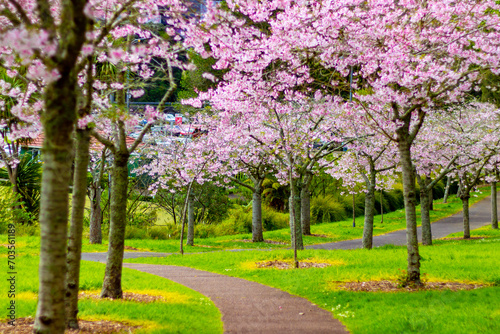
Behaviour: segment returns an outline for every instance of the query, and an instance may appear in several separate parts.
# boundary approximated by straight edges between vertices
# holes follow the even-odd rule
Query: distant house
[[[31,154],[35,159],[40,157],[44,139],[44,134],[42,133],[35,138],[29,140],[21,146],[21,155],[26,153]],[[96,140],[95,138],[91,138],[91,145],[90,149],[95,152],[102,152],[104,149],[104,145]],[[135,173],[131,173],[130,171],[136,168],[141,165],[141,162],[135,159],[129,162],[129,176],[136,176]],[[127,147],[131,147],[134,143],[135,139],[127,135],[126,139]],[[147,145],[145,143],[141,143],[138,147],[143,147]]]

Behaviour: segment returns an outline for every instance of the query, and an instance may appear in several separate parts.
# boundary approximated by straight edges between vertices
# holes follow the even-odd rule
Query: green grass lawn
[[[111,320],[123,322],[135,326],[143,327],[135,333],[222,333],[221,314],[212,301],[199,293],[163,278],[129,269],[123,268],[123,290],[127,292],[163,296],[164,300],[150,303],[142,303],[130,301],[81,299],[79,303],[79,318],[83,320]],[[25,255],[17,257],[16,306],[17,317],[35,316],[36,300],[38,288],[38,256]],[[81,290],[99,293],[104,275],[104,264],[88,262],[82,261]],[[0,305],[8,305],[7,293],[0,294]],[[7,280],[2,278],[0,285],[1,291],[8,291]]]
[[[256,267],[255,262],[275,260],[291,260],[293,252],[282,250],[267,252],[252,251],[234,252],[217,252],[208,254],[174,255],[164,258],[145,258],[125,261],[186,266],[250,280],[281,289],[295,295],[306,298],[315,304],[331,312],[334,317],[340,320],[354,333],[500,333],[500,265],[500,231],[483,228],[472,232],[472,236],[489,235],[487,240],[465,240],[437,241],[434,246],[421,247],[422,271],[428,281],[455,281],[486,284],[486,287],[469,291],[432,291],[387,293],[383,292],[353,292],[338,290],[337,282],[396,279],[406,267],[406,247],[390,246],[369,250],[362,249],[343,251],[307,250],[299,252],[299,259],[332,263],[332,267],[282,270]]]

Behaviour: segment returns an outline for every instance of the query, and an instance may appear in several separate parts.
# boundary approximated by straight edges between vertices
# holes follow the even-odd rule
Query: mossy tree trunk
[[[79,328],[77,319],[80,267],[82,240],[83,223],[87,185],[87,170],[90,157],[89,153],[90,135],[89,131],[85,129],[81,130],[79,128],[76,132],[76,144],[75,167],[73,187],[71,221],[68,242],[67,267],[66,284],[66,323],[68,328],[77,329]]]
[[[301,179],[292,179],[290,185],[290,193],[289,204],[290,218],[291,240],[292,246],[294,250],[304,250],[301,224],[301,201],[300,197],[301,185]]]
[[[102,225],[103,215],[101,207],[102,187],[102,180],[106,163],[106,148],[102,153],[98,172],[94,174],[89,193],[90,201],[90,212],[89,235],[89,244],[102,244]]]
[[[49,61],[59,73],[59,78],[46,87],[44,98],[45,106],[41,116],[41,120],[45,137],[42,149],[44,163],[43,167],[39,223],[41,229],[38,300],[33,333],[44,334],[54,334],[65,333],[65,289],[66,257],[69,204],[69,190],[71,166],[73,159],[73,141],[72,136],[77,118],[77,74],[75,70],[81,47],[84,43],[88,20],[83,11],[86,4],[86,0],[75,0],[70,3],[66,1],[61,7],[61,21],[57,27],[50,11],[49,3],[45,1],[38,1],[38,10],[41,26],[53,37],[59,32],[58,49],[56,55]]]
[[[416,133],[410,134],[410,127],[411,113],[402,119],[403,123],[397,130],[397,142],[401,167],[402,171],[403,187],[406,223],[407,249],[407,283],[421,286],[420,273],[420,258],[418,244],[417,226],[416,205],[416,193],[414,169],[411,156],[411,146]]]
[[[421,215],[422,237],[422,241],[423,245],[432,245],[432,237],[430,217],[430,202],[428,186],[430,182],[428,177],[424,175],[424,176],[417,175],[417,179],[420,187],[420,197]]]
[[[258,178],[251,177],[254,185],[252,192],[252,242],[263,242],[264,240],[263,234],[262,217],[262,185],[264,178]]]
[[[115,299],[122,298],[122,289],[121,284],[124,249],[125,232],[127,219],[126,215],[127,203],[128,177],[128,166],[129,152],[117,151],[114,155],[112,174],[111,197],[110,209],[111,209],[110,221],[109,244],[106,267],[102,291],[101,292],[101,298],[111,298]]]
[[[192,246],[194,245],[194,196],[192,192],[192,191],[187,195],[188,197],[188,201],[187,203],[188,207],[187,211],[188,217],[188,228],[186,244]]]
[[[446,204],[448,199],[451,185],[451,178],[449,175],[447,178],[443,200],[443,204]]]
[[[363,248],[370,249],[373,247],[373,232],[375,209],[375,192],[376,180],[375,173],[370,173],[369,177],[370,181],[366,183],[367,190],[365,196],[365,212],[363,232],[363,237],[362,242]]]

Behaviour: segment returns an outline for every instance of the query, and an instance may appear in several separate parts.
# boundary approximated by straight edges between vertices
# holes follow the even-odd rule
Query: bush
[[[146,239],[149,237],[145,228],[141,228],[134,226],[127,226],[125,232],[125,239]]]
[[[347,215],[344,206],[332,197],[330,196],[318,196],[311,199],[311,223],[319,223],[340,221],[346,219]]]
[[[169,239],[171,235],[171,233],[169,233],[169,229],[165,226],[153,226],[147,231],[147,235],[148,235],[150,239],[165,240]]]
[[[285,228],[289,226],[289,214],[276,211],[269,207],[263,207],[262,222],[263,220],[263,227],[265,231],[269,231],[281,229]]]

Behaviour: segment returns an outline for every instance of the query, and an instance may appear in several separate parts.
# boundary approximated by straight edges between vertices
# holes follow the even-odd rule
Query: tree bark
[[[42,119],[45,137],[43,147],[43,159],[42,190],[40,208],[41,244],[39,272],[39,290],[38,301],[34,332],[52,334],[63,333],[65,326],[65,310],[64,305],[66,262],[67,232],[69,205],[69,191],[71,164],[73,160],[72,136],[74,124],[76,120],[76,100],[75,87],[76,81],[72,76],[64,75],[54,84],[47,88],[46,108]]]
[[[103,215],[101,207],[102,185],[102,178],[104,173],[106,156],[106,148],[101,155],[101,161],[99,171],[94,175],[90,189],[90,198],[91,202],[90,215],[89,240],[90,244],[102,244],[102,227]]]
[[[446,204],[449,196],[449,193],[451,185],[451,177],[449,176],[447,176],[447,180],[446,184],[445,191],[443,199],[443,204]]]
[[[112,188],[113,190],[111,194],[109,244],[105,275],[101,294],[101,298],[108,298],[117,299],[122,298],[122,289],[121,284],[122,268],[124,249],[125,232],[127,217],[126,218],[127,200],[128,178],[128,162],[129,154],[119,151],[114,154],[114,158],[112,174]]]
[[[98,186],[91,189],[91,200],[90,217],[89,240],[90,244],[102,244],[102,228],[101,224],[102,220],[102,213],[101,204],[102,189]]]
[[[469,200],[470,198],[469,191],[466,191],[462,190],[463,195],[461,196],[463,211],[463,215],[464,235],[464,239],[470,239],[470,225],[469,204]]]
[[[362,242],[363,248],[372,249],[373,245],[373,229],[375,210],[375,176],[374,174],[370,176],[370,182],[367,182],[366,187],[367,185],[367,191],[365,195],[365,212],[363,232],[363,237]]]
[[[85,130],[76,130],[76,144],[75,167],[73,187],[71,221],[68,242],[67,267],[66,282],[66,324],[68,328],[79,329],[77,318],[78,308],[78,300],[82,237],[83,225],[87,184],[87,171],[90,158],[89,152],[90,136],[89,131]]]
[[[188,224],[187,239],[186,244],[190,246],[194,246],[194,197],[191,192],[187,195],[189,196],[187,206],[188,204],[188,210],[187,208],[188,214]]]
[[[264,240],[263,234],[262,217],[262,183],[263,179],[256,182],[254,180],[254,187],[252,197],[252,242],[263,242]]]
[[[411,145],[409,141],[409,124],[401,127],[397,130],[398,136],[398,148],[402,170],[403,182],[403,191],[405,208],[406,224],[407,246],[407,281],[412,284],[421,285],[420,274],[420,259],[418,245],[416,206],[416,194],[414,169],[412,165],[411,154]]]
[[[298,267],[297,250],[301,250],[304,249],[303,245],[302,234],[302,230],[300,224],[300,219],[301,215],[300,212],[301,208],[300,191],[300,180],[293,179],[290,172],[290,193],[289,204],[290,218],[291,240],[292,247],[294,251],[294,256],[295,266]]]
[[[492,182],[491,185],[491,223],[492,229],[498,229],[498,220],[497,201],[497,189],[496,191],[497,186],[497,182]]]
[[[309,186],[309,182],[305,182],[301,190],[301,217],[302,235],[311,235],[311,215],[310,200],[311,194]]]
[[[422,235],[422,243],[425,245],[432,245],[432,238],[430,218],[430,203],[428,186],[430,182],[427,176],[421,176],[417,175],[417,179],[420,186],[420,199],[421,213]]]

